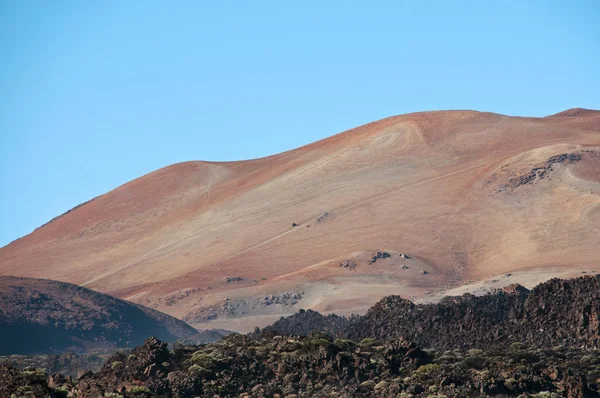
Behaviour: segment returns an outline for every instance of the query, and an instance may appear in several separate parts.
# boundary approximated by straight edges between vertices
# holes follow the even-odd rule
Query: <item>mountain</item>
[[[496,286],[517,283],[529,287],[553,277],[569,277],[599,268],[600,255],[597,245],[600,234],[600,111],[575,109],[542,118],[516,117],[473,111],[437,111],[394,116],[350,130],[303,147],[265,158],[234,162],[186,162],[160,169],[99,196],[58,217],[28,235],[0,249],[0,275],[47,278],[72,283],[158,309],[198,326],[248,331],[303,308],[343,314],[362,313],[386,295],[435,300],[439,292],[486,291]]]
[[[161,312],[71,284],[40,279],[9,277],[0,277],[0,354],[58,353],[68,350],[81,352],[98,349],[133,347],[141,343],[150,335],[156,335],[167,341],[180,339],[198,341],[205,337],[196,330],[182,321]]]

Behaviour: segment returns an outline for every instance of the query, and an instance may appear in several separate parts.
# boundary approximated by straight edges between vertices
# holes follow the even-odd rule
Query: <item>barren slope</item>
[[[155,171],[90,201],[0,250],[0,275],[40,277],[75,283],[165,311],[198,326],[222,327],[247,330],[304,307],[341,313],[362,312],[382,297],[393,293],[411,297],[501,275],[512,283],[525,274],[527,286],[556,275],[567,276],[600,266],[600,111],[570,110],[545,118],[524,118],[469,111],[450,111],[409,114],[381,120],[289,152],[261,159],[236,162],[186,162]],[[369,261],[378,250],[391,256]]]

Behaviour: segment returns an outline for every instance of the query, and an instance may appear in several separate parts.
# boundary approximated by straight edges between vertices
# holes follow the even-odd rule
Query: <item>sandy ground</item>
[[[411,298],[414,303],[435,303],[440,301],[443,297],[450,296],[459,296],[467,293],[480,296],[513,284],[518,284],[530,289],[541,283],[553,278],[567,279],[587,275],[594,275],[600,273],[600,266],[591,268],[577,269],[574,267],[546,267],[538,269],[533,269],[495,276],[484,280],[474,281],[469,281],[459,286],[442,290]]]
[[[0,249],[0,274],[53,279],[75,283],[159,309],[183,319],[207,307],[223,312],[227,300],[238,305],[245,321],[222,314],[197,326],[247,328],[303,307],[345,313],[363,311],[386,294],[398,294],[408,297],[432,296],[455,289],[478,289],[477,285],[511,273],[525,285],[545,278],[595,269],[600,264],[600,112],[573,110],[546,118],[527,118],[469,111],[430,112],[402,115],[371,123],[295,150],[260,159],[218,163],[196,161],[172,165],[131,181],[52,221],[32,233]],[[256,304],[264,296],[303,293],[298,303]],[[549,163],[549,159],[562,154],[577,154],[579,160]],[[379,249],[394,256],[369,264],[369,260]],[[339,265],[348,260],[358,263],[353,271]],[[411,261],[401,259],[399,253],[409,254]],[[532,173],[542,173],[520,185]]]

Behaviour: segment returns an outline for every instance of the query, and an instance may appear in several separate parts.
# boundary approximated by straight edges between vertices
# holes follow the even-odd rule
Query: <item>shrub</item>
[[[437,364],[427,364],[420,367],[413,372],[413,376],[417,378],[423,380],[421,379],[435,378],[441,371],[441,366]]]
[[[526,350],[526,348],[527,348],[525,344],[518,342],[513,342],[509,347],[509,352],[513,351],[517,351]]]
[[[558,398],[562,397],[562,395],[553,392],[543,391],[536,394],[532,395],[533,397],[538,398]]]
[[[123,366],[123,363],[119,361],[115,361],[111,363],[111,369],[115,370]]]
[[[508,357],[512,360],[516,362],[527,362],[531,363],[537,361],[537,356],[527,350],[526,346],[524,344],[517,342],[513,342],[510,346],[508,350]]]
[[[435,364],[427,364],[418,368],[417,371],[424,374],[428,374],[434,372],[440,371],[441,369],[441,367],[439,365]]]
[[[585,355],[580,358],[580,362],[582,366],[589,367],[589,366],[598,364],[598,359],[593,356],[589,355]]]
[[[483,355],[483,351],[480,349],[471,349],[467,351],[467,356],[481,356]]]
[[[22,387],[18,387],[16,392],[15,397],[24,398],[36,398],[36,397],[31,386],[20,386]]]
[[[312,348],[313,349],[318,348],[322,346],[327,347],[330,343],[331,342],[327,340],[322,338],[317,338],[306,341],[306,345],[308,349]]]
[[[436,358],[435,357],[435,362],[438,363],[448,364],[457,362],[458,360],[458,358],[452,353],[448,354],[444,354]]]
[[[377,345],[377,341],[375,339],[371,338],[364,338],[360,343],[361,346],[371,347],[372,346]]]
[[[194,364],[188,368],[188,372],[197,374],[199,377],[204,378],[210,378],[214,374],[211,370],[204,368],[196,364]]]
[[[341,339],[337,339],[332,343],[341,351],[348,351],[355,347],[356,343],[354,341],[350,340]]]
[[[487,361],[484,357],[480,356],[470,356],[466,358],[465,358],[464,362],[467,367],[475,369],[480,370],[484,368],[487,362]]]
[[[63,387],[58,387],[54,389],[55,396],[58,398],[65,398],[68,396],[68,392],[67,388]]]
[[[198,372],[202,370],[203,368],[200,366],[196,364],[192,364],[188,369],[189,372]]]
[[[411,393],[401,392],[398,396],[398,398],[414,398],[414,395],[410,394]]]
[[[134,396],[147,396],[151,394],[150,390],[145,386],[133,386],[130,391],[130,393]]]
[[[40,369],[26,368],[22,373],[22,374],[26,380],[30,383],[37,383],[44,382],[46,379],[46,374],[45,369],[39,368]]]
[[[221,358],[213,354],[206,353],[199,351],[193,354],[191,358],[191,362],[205,368],[209,369],[218,365],[222,362]]]

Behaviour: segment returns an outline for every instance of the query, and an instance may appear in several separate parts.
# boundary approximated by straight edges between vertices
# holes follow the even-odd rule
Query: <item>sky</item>
[[[0,3],[0,247],[29,232],[50,219],[87,200],[151,171],[174,163],[191,160],[225,161],[262,157],[288,150],[384,117],[418,111],[449,109],[470,109],[522,116],[543,116],[576,107],[600,109],[600,1],[448,1],[227,1],[13,0]]]

